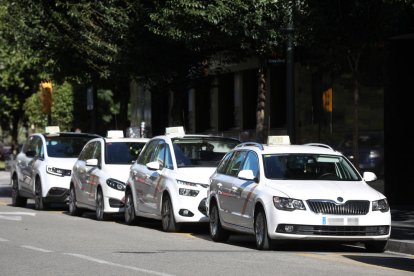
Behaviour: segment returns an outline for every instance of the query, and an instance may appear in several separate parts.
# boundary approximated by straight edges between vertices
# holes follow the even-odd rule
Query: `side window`
[[[160,169],[164,168],[165,166],[165,151],[166,145],[164,141],[160,141],[150,161],[151,162],[157,161],[160,165]]]
[[[85,160],[90,159],[91,159],[93,154],[94,144],[93,142],[86,144],[79,156],[79,160],[87,161]]]
[[[37,157],[43,159],[44,157],[44,149],[43,145],[42,140],[41,138],[36,136],[33,140],[32,143],[32,147],[35,152]]]
[[[34,136],[30,136],[32,137],[29,137],[27,141],[25,143],[23,147],[23,150],[22,151],[26,154],[27,152],[32,150],[32,146],[34,138]]]
[[[233,152],[228,152],[223,158],[217,168],[217,172],[223,174],[227,173],[226,172],[227,167],[232,156],[233,156]]]
[[[160,140],[155,140],[148,142],[148,143],[140,154],[137,160],[137,163],[140,164],[144,165],[150,162],[151,157],[159,141]]]
[[[256,153],[252,151],[250,151],[247,155],[246,160],[244,164],[242,169],[245,170],[252,170],[253,172],[254,177],[257,178],[259,177],[259,160]]]
[[[227,174],[231,176],[237,176],[238,173],[244,161],[247,154],[247,152],[245,151],[236,151],[232,158],[228,167],[226,173]]]
[[[173,165],[171,153],[170,148],[166,143],[165,146],[166,144],[165,150],[166,148],[165,157],[165,167],[169,169],[173,169]]]
[[[94,143],[94,149],[92,158],[98,160],[98,165],[101,165],[102,158],[101,153],[102,152],[101,147],[101,143],[99,141]]]

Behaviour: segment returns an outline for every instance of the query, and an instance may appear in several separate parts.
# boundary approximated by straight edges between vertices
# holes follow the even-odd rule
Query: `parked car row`
[[[169,232],[179,231],[183,223],[208,223],[212,240],[218,242],[225,242],[233,231],[255,235],[257,249],[267,250],[274,247],[278,242],[293,240],[321,240],[341,242],[363,242],[368,251],[383,252],[386,248],[391,229],[391,218],[389,206],[385,196],[370,187],[366,182],[377,180],[373,172],[364,172],[362,176],[344,155],[323,144],[291,145],[287,136],[270,136],[266,145],[253,142],[240,143],[237,139],[218,136],[185,134],[183,127],[166,128],[166,134],[148,139],[124,138],[122,132],[112,131],[105,137],[90,134],[50,133],[31,135],[19,154],[12,172],[12,201],[14,206],[24,206],[28,198],[34,198],[36,209],[45,209],[49,202],[67,200],[70,215],[81,215],[86,208],[95,211],[97,220],[107,220],[110,214],[123,213],[127,225],[135,224],[145,217],[160,220],[164,231]]]

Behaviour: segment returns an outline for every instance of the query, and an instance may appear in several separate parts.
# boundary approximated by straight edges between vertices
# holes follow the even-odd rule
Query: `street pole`
[[[294,18],[293,18],[296,7],[296,0],[292,0],[291,4],[291,8],[287,30],[287,36],[286,59],[286,76],[287,110],[287,134],[289,135],[291,143],[296,143],[295,122],[295,110],[294,87],[294,59],[293,44],[294,22]]]

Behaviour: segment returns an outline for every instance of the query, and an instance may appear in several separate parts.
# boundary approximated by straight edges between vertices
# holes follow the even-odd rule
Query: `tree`
[[[181,0],[177,1],[158,1],[155,11],[150,15],[151,21],[149,25],[152,32],[182,43],[189,49],[198,52],[203,59],[213,61],[219,56],[225,57],[225,61],[240,61],[248,57],[259,57],[260,67],[258,71],[258,90],[256,136],[258,141],[264,142],[264,110],[266,99],[265,90],[267,60],[282,49],[285,39],[285,28],[290,9],[290,1],[249,1],[237,0],[233,1],[217,0],[212,1],[190,0]]]
[[[298,21],[300,35],[307,38],[307,43],[301,45],[303,52],[304,61],[326,74],[331,75],[333,79],[339,75],[349,73],[349,86],[354,98],[353,126],[354,166],[359,166],[358,132],[359,114],[359,101],[361,90],[361,83],[375,82],[378,86],[382,81],[382,77],[374,77],[369,74],[371,68],[381,68],[385,51],[384,46],[388,38],[401,32],[401,27],[409,26],[408,22],[414,6],[412,1],[382,0],[356,0],[352,1],[308,0],[306,4],[303,15]],[[377,73],[381,76],[380,69]]]

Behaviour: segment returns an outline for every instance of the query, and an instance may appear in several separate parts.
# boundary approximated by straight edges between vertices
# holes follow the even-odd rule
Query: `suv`
[[[387,245],[391,229],[391,218],[389,206],[386,197],[365,183],[376,180],[376,175],[371,172],[365,172],[362,177],[347,158],[340,153],[323,144],[290,145],[288,137],[276,137],[266,145],[251,143],[244,143],[239,145],[225,156],[210,179],[211,182],[207,200],[211,236],[214,241],[226,241],[231,230],[255,235],[257,249],[270,249],[275,241],[288,240],[319,240],[343,242],[363,242],[368,251],[383,252]]]
[[[146,145],[131,169],[125,192],[125,222],[132,225],[139,216],[161,220],[163,230],[170,232],[178,231],[181,223],[208,222],[205,203],[210,177],[222,157],[239,143],[237,139],[205,135],[186,135],[181,127],[167,128],[167,135],[153,137]]]
[[[94,134],[65,132],[51,132],[47,133],[38,133],[30,135],[24,144],[14,163],[11,168],[12,202],[12,206],[25,206],[29,197],[35,199],[35,208],[39,210],[46,209],[51,202],[65,202],[67,198],[72,168],[76,160],[84,145],[91,139],[99,136]]]
[[[107,137],[96,138],[91,140],[86,144],[74,166],[70,185],[69,206],[69,215],[80,215],[83,208],[96,211],[96,220],[106,220],[109,214],[123,212],[124,200],[125,183],[128,178],[130,167],[136,160],[141,150],[149,139],[147,138],[123,138],[123,131],[109,131]]]

